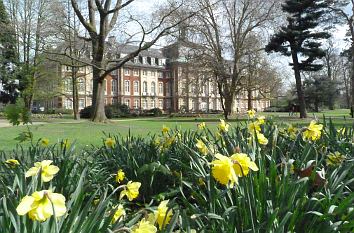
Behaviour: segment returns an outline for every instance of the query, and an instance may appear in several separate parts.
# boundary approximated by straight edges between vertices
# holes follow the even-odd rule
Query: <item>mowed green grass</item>
[[[92,145],[100,145],[109,134],[126,136],[129,134],[136,136],[146,136],[160,133],[163,125],[172,128],[177,128],[181,130],[196,130],[198,122],[206,122],[208,126],[211,130],[216,129],[219,119],[222,115],[216,115],[203,118],[204,117],[193,118],[150,118],[113,120],[108,123],[95,123],[85,120],[76,121],[65,119],[52,120],[48,122],[31,125],[30,129],[34,136],[35,142],[41,138],[48,138],[51,143],[58,143],[64,139],[69,139],[70,143],[75,142],[76,145],[81,148]],[[296,116],[290,117],[288,113],[259,113],[259,115],[264,115],[275,120],[280,124],[290,124],[306,125],[313,119],[318,118],[321,122],[324,114],[327,119],[331,118],[336,126],[341,127],[345,125],[349,126],[353,126],[354,120],[349,118],[349,110],[335,110],[315,114],[309,113],[309,118],[304,120],[299,120]],[[10,151],[16,147],[17,141],[13,140],[22,132],[26,130],[25,126],[0,127],[0,150]],[[229,124],[246,124],[247,117],[243,115],[235,117],[229,120]],[[23,147],[29,143],[22,143]]]

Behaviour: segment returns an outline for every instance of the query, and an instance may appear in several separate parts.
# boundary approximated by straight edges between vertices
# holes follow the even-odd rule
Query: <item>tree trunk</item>
[[[76,73],[73,73],[74,77],[72,79],[73,99],[73,106],[74,120],[80,120],[79,107],[79,100],[78,89],[77,84]]]
[[[299,66],[298,57],[296,52],[294,48],[291,48],[291,51],[293,63],[293,68],[295,76],[296,82],[296,86],[298,98],[300,114],[300,118],[305,118],[307,117],[306,110],[306,106],[304,93],[303,88]]]
[[[224,117],[227,121],[229,115],[231,114],[232,110],[233,99],[233,95],[229,93],[230,94],[225,95],[224,100]]]
[[[93,85],[97,87],[95,94],[94,92],[95,96],[95,104],[93,104],[92,121],[97,122],[106,122],[107,120],[107,118],[105,113],[105,109],[104,98],[105,98],[104,91],[105,80],[98,80],[94,78],[94,82],[98,82],[97,83],[96,85]]]
[[[248,110],[252,110],[253,109],[252,102],[252,90],[248,89],[247,92],[247,96],[248,106]]]
[[[352,37],[352,49],[351,47],[352,53],[352,64],[351,81],[351,117],[354,118],[354,31],[352,34],[353,39]]]

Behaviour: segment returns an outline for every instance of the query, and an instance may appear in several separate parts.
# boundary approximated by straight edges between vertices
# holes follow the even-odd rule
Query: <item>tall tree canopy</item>
[[[0,82],[2,86],[3,90],[0,94],[0,102],[9,102],[9,101],[13,102],[15,97],[15,91],[16,86],[14,83],[13,65],[17,63],[16,43],[14,30],[11,28],[9,16],[5,8],[4,4],[2,0],[0,0],[0,50]]]
[[[327,3],[321,0],[287,0],[282,6],[283,12],[287,13],[287,25],[281,27],[279,31],[273,35],[269,43],[266,47],[266,52],[278,52],[286,56],[291,56],[292,60],[290,64],[293,68],[295,76],[298,99],[300,106],[300,118],[306,118],[306,106],[305,99],[301,77],[301,71],[317,71],[321,69],[323,65],[316,61],[325,56],[325,53],[321,47],[321,39],[329,38],[330,35],[322,29],[318,27],[325,13],[325,8],[327,7]]]

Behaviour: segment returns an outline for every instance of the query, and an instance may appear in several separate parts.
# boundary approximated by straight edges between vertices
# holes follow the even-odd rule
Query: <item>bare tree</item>
[[[351,88],[351,115],[353,119],[354,117],[354,0],[326,0],[330,3],[329,8],[338,16],[348,25],[349,29],[349,34],[351,43],[350,52],[351,60],[352,58],[351,65]],[[348,11],[345,9],[347,8],[351,9]]]
[[[18,49],[18,53],[20,54],[20,61],[22,65],[19,72],[20,77],[20,85],[21,95],[25,102],[26,108],[31,109],[34,95],[34,89],[36,78],[41,75],[37,69],[41,62],[40,55],[40,48],[46,43],[46,39],[49,38],[48,31],[48,24],[52,18],[50,8],[54,1],[48,0],[28,0],[24,1],[18,0],[7,0],[4,1],[11,16],[11,21],[16,33],[16,37]]]
[[[155,44],[160,38],[166,35],[181,22],[194,15],[194,13],[187,15],[180,21],[173,24],[165,24],[170,16],[184,4],[184,0],[178,1],[172,1],[171,7],[169,12],[159,18],[158,22],[154,23],[149,27],[144,26],[143,22],[137,19],[133,16],[129,14],[128,7],[133,5],[134,0],[119,0],[115,1],[107,0],[88,0],[84,8],[80,8],[77,0],[71,0],[72,6],[81,24],[86,30],[88,37],[83,39],[91,42],[91,62],[93,73],[93,108],[92,121],[103,122],[107,120],[104,109],[104,84],[106,76],[115,70],[120,68],[127,62],[137,56],[140,52],[149,48]],[[139,37],[138,48],[134,51],[120,58],[114,60],[110,60],[107,55],[107,47],[106,40],[109,35],[116,26],[123,23],[122,17],[129,15],[130,21],[135,23],[140,27],[140,31],[136,34],[134,38]],[[86,19],[85,13],[88,14]]]
[[[193,3],[204,10],[198,13],[194,24],[190,28],[191,33],[190,39],[199,45],[196,49],[196,56],[204,60],[211,69],[214,77],[217,83],[222,107],[224,111],[224,116],[226,120],[231,113],[235,95],[242,90],[242,80],[245,76],[247,65],[245,61],[247,53],[246,49],[248,36],[253,33],[260,33],[275,17],[278,1],[248,0],[241,1],[233,0],[226,1],[194,0]]]

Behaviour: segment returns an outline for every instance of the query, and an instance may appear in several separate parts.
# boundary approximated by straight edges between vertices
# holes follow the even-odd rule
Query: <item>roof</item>
[[[110,44],[109,48],[111,51],[109,52],[115,51],[118,53],[128,54],[133,52],[137,50],[139,47],[140,46],[125,44],[121,44],[115,43],[117,44]],[[139,55],[145,57],[150,57],[164,59],[166,58],[163,55],[161,50],[160,49],[156,49],[150,48],[149,49],[141,51]]]

